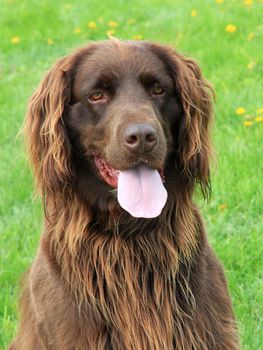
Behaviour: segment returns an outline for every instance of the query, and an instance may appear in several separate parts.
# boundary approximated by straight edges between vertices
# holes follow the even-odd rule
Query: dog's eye
[[[104,96],[103,95],[101,92],[95,92],[90,96],[89,97],[89,98],[91,102],[95,102],[100,100],[103,99]]]
[[[164,88],[161,87],[163,86],[157,85],[153,87],[152,91],[153,95],[160,95],[164,94],[165,91]]]

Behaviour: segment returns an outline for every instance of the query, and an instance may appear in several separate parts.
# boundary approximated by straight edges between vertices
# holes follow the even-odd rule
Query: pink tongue
[[[145,166],[140,166],[135,168],[119,172],[118,183],[118,201],[121,207],[135,217],[152,218],[157,217],[161,212],[167,200],[167,192],[163,185],[162,180],[158,171]]]

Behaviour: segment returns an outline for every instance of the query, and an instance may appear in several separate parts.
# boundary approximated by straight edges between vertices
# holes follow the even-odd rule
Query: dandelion
[[[128,19],[127,24],[131,25],[135,23],[136,23],[136,19],[130,18],[132,19]]]
[[[253,4],[253,0],[244,0],[244,5],[247,6],[252,6]]]
[[[82,31],[80,27],[76,27],[73,32],[75,33],[73,34],[78,34],[82,32],[80,31]]]
[[[247,41],[248,40],[250,41],[254,38],[255,34],[254,32],[250,32],[247,37]]]
[[[263,122],[263,116],[257,116],[255,119],[256,122]]]
[[[236,114],[239,115],[241,115],[245,113],[246,111],[246,109],[242,107],[238,107],[236,110]]]
[[[54,41],[50,38],[47,39],[47,44],[49,45],[53,45],[54,43]]]
[[[134,35],[132,39],[135,40],[142,40],[143,39],[142,35],[141,35],[137,34],[139,35]]]
[[[108,24],[109,27],[114,28],[118,27],[119,23],[118,25],[118,22],[114,21],[109,21]]]
[[[249,127],[253,125],[253,121],[247,121],[249,120],[243,122],[243,124],[244,126]]]
[[[64,9],[67,11],[71,9],[72,7],[72,5],[70,4],[64,4]]]
[[[225,28],[225,31],[231,33],[232,33],[236,32],[237,28],[237,26],[232,24],[228,24]]]
[[[217,5],[218,4],[221,4],[225,1],[223,0],[216,0]]]
[[[15,45],[19,43],[20,41],[20,37],[18,36],[13,36],[11,39],[11,43]]]
[[[197,15],[197,11],[194,9],[193,9],[190,14],[192,18],[193,17],[196,17]]]
[[[256,62],[251,62],[247,64],[247,69],[251,70],[252,69],[253,69],[256,64]]]
[[[107,30],[106,33],[108,37],[111,37],[115,35],[116,31],[113,29],[109,30]]]
[[[260,108],[256,110],[256,113],[259,114],[263,114],[263,108]]]
[[[219,205],[218,209],[221,211],[225,210],[227,207],[227,206],[224,202],[224,204]]]
[[[88,23],[88,28],[91,29],[96,29],[97,27],[97,26],[96,22],[92,21],[91,21],[89,22]]]

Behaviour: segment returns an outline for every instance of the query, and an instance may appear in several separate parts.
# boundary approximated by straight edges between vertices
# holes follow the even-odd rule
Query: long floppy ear
[[[209,168],[212,149],[210,133],[210,129],[212,118],[212,103],[214,94],[211,86],[204,78],[199,67],[195,61],[177,53],[172,49],[162,46],[154,45],[154,51],[164,62],[166,66],[173,78],[176,88],[176,92],[182,104],[184,115],[182,119],[182,124],[180,128],[177,154],[177,164],[183,177],[190,187],[193,187],[196,182],[200,184],[202,192],[205,198],[210,192],[210,173]]]
[[[62,189],[69,182],[73,172],[71,160],[71,154],[70,145],[62,117],[65,104],[70,100],[70,86],[69,71],[72,65],[72,61],[69,56],[59,60],[44,77],[38,88],[30,99],[24,125],[24,129],[29,156],[35,172],[38,191],[43,195],[47,193],[54,193]]]
[[[184,112],[183,124],[179,136],[179,158],[181,162],[183,174],[188,177],[190,181],[197,181],[200,185],[204,196],[208,195],[210,191],[210,160],[212,153],[212,148],[210,132],[210,128],[212,120],[212,98],[214,95],[211,86],[203,77],[200,68],[194,60],[177,55],[175,60],[176,68],[175,73],[174,71],[177,90],[180,97]]]

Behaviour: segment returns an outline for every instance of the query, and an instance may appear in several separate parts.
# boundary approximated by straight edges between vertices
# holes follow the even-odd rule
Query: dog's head
[[[195,182],[199,182],[204,192],[209,187],[209,158],[211,151],[209,132],[209,126],[211,118],[211,88],[202,76],[199,68],[193,60],[186,58],[167,47],[146,42],[125,42],[112,40],[89,45],[58,61],[44,78],[30,101],[25,126],[30,154],[36,173],[38,184],[42,193],[63,193],[66,188],[78,185],[82,194],[94,191],[94,196],[117,186],[119,173],[144,165],[159,172],[161,178],[176,176],[181,178],[180,183],[192,189]]]

